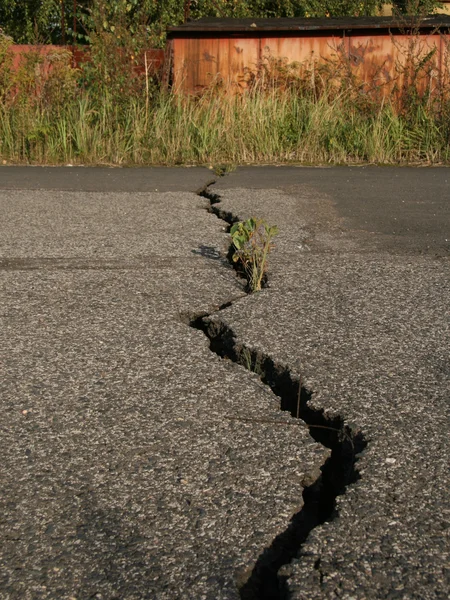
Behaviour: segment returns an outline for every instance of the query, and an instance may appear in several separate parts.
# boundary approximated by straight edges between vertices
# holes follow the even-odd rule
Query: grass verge
[[[28,60],[14,77],[8,75],[7,47],[0,56],[0,160],[9,163],[49,164],[168,165],[194,164],[221,165],[271,163],[333,164],[446,164],[450,158],[450,95],[443,89],[419,93],[414,83],[394,95],[369,94],[363,84],[334,77],[321,80],[320,89],[305,86],[305,80],[292,78],[259,81],[242,94],[230,94],[216,85],[199,96],[172,94],[154,82],[136,78],[126,65],[120,74],[120,79],[112,81],[113,69],[102,79],[99,65],[89,65],[90,72],[77,72],[70,66],[70,57],[61,52],[49,57],[51,69],[38,58]]]

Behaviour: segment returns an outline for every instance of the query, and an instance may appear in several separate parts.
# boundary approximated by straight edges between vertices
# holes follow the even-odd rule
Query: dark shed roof
[[[356,17],[334,18],[247,18],[243,19],[225,18],[204,18],[196,21],[192,21],[176,27],[168,27],[168,33],[169,37],[188,34],[216,33],[217,34],[243,32],[249,33],[268,32],[324,31],[336,30],[373,29],[413,29],[418,28],[422,30],[450,29],[450,15],[439,14],[428,16],[419,20],[406,17],[399,18],[393,17]]]

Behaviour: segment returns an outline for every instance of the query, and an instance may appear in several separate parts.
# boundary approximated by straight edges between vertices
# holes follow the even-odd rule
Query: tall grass
[[[334,164],[378,163],[383,164],[426,164],[447,163],[450,158],[450,103],[443,94],[433,101],[423,95],[399,106],[398,97],[386,96],[381,100],[370,100],[362,87],[322,83],[321,89],[306,89],[301,81],[260,81],[241,94],[230,94],[216,85],[198,97],[171,93],[155,85],[135,88],[112,95],[108,85],[88,85],[68,71],[72,67],[60,60],[48,81],[27,81],[26,94],[20,92],[19,85],[0,96],[0,159],[12,163],[146,165],[273,163]]]

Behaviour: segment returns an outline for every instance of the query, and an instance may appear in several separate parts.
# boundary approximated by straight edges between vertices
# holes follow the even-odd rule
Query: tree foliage
[[[442,7],[442,4],[437,0],[394,0],[393,5],[394,13],[415,16],[423,16],[434,13],[437,9]]]
[[[57,41],[61,37],[60,22],[60,0],[1,0],[0,5],[0,26],[4,32],[12,37],[16,43],[25,43]]]
[[[375,14],[382,1],[378,0],[166,0],[75,0],[32,0],[0,0],[0,27],[18,43],[61,43],[65,40],[70,43],[88,43],[93,32],[98,33],[99,26],[107,31],[114,32],[117,21],[127,26],[132,34],[144,26],[149,44],[159,46],[164,45],[166,28],[171,25],[178,25],[189,19],[198,19],[204,17],[321,17],[366,16]],[[400,12],[410,14],[425,14],[434,11],[439,4],[438,0],[394,0],[394,4]],[[74,3],[77,7],[74,16]]]

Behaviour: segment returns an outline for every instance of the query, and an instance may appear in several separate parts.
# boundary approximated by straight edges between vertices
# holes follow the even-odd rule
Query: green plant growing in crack
[[[232,227],[230,231],[233,246],[235,251],[232,258],[235,263],[240,262],[246,274],[249,286],[252,292],[261,290],[264,275],[267,269],[267,261],[269,252],[274,248],[273,239],[279,231],[277,226],[269,226],[264,220],[252,217],[245,221],[236,223]]]
[[[263,367],[260,356],[256,355],[254,357],[252,353],[248,348],[243,347],[241,351],[240,363],[244,366],[247,370],[256,374],[262,378],[264,375]]]

